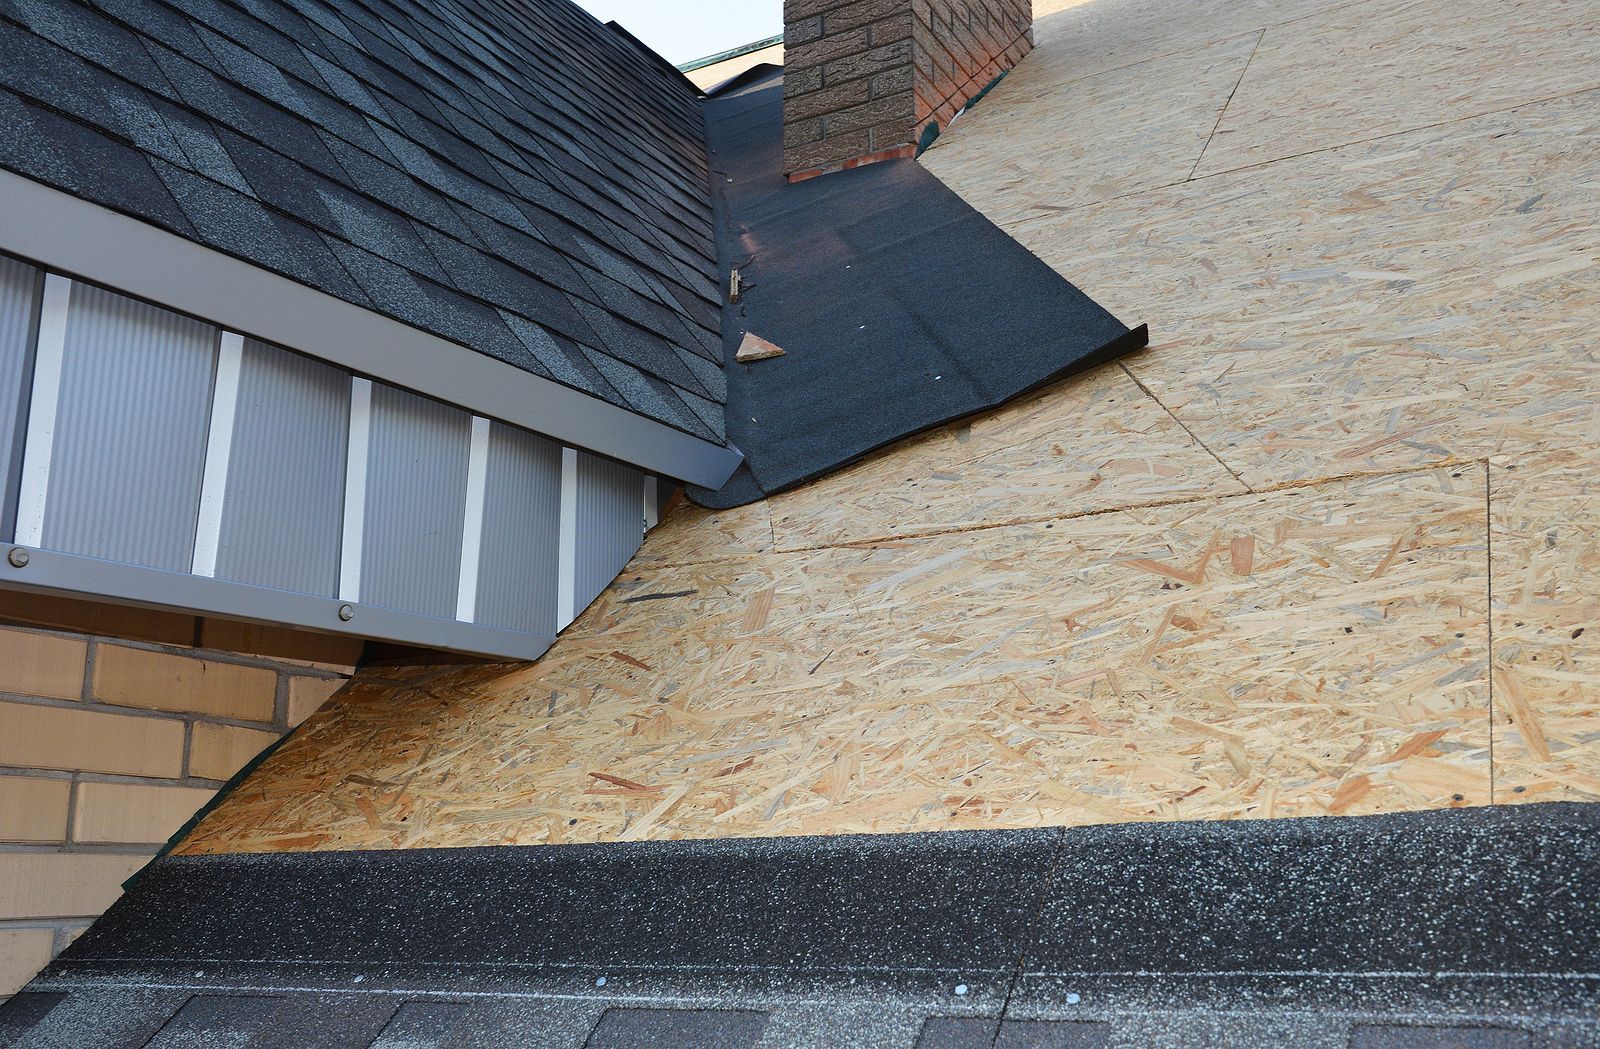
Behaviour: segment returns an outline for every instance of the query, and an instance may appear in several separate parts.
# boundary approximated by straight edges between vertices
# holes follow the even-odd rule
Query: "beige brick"
[[[288,702],[288,723],[290,727],[298,726],[325,703],[330,697],[347,683],[346,679],[330,679],[299,676],[290,679]]]
[[[151,853],[130,855],[42,852],[0,853],[0,918],[66,918],[99,916],[121,893],[121,884],[148,861]]]
[[[201,626],[201,643],[204,647],[351,674],[363,653],[364,641],[356,638],[216,619],[204,619]]]
[[[0,619],[97,635],[177,645],[188,645],[193,642],[196,626],[195,617],[116,605],[12,591],[0,591]]]
[[[92,695],[106,703],[171,711],[192,712],[266,722],[273,719],[276,677],[273,671],[197,658],[189,655],[141,650],[113,645],[102,645],[97,649]]]
[[[28,695],[75,700],[81,697],[87,648],[85,641],[10,629],[0,629],[0,691]]]
[[[227,726],[197,723],[193,726],[190,750],[189,775],[197,777],[221,780],[227,780],[245,764],[278,738],[277,733]]]
[[[78,783],[73,838],[80,843],[164,843],[215,793],[210,789],[114,783]]]
[[[51,960],[54,931],[49,929],[0,929],[0,999],[15,994]]]
[[[14,776],[0,776],[0,842],[60,842],[65,840],[70,783],[63,779],[49,779]]]
[[[127,716],[76,709],[0,702],[0,766],[48,768],[158,777],[181,776],[184,725],[177,720]]]

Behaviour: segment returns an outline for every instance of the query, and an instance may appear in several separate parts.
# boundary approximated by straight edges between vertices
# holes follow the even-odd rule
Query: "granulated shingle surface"
[[[398,1046],[808,1046],[1185,1048],[1203,1046],[1395,1049],[1562,1049],[1600,1043],[1600,810],[1590,805],[1550,804],[1371,817],[837,837],[169,858],[158,860],[115,907],[0,1014],[0,1046],[276,1045]]]

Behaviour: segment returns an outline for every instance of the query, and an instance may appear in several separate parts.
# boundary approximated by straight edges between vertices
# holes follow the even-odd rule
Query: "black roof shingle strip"
[[[0,1046],[318,1045],[378,1049],[503,1045],[749,1047],[764,1027],[767,1045],[827,1049],[844,1045],[960,1049],[999,1046],[1303,1049],[1579,1049],[1600,1038],[1599,911],[1592,905],[1600,879],[1600,804],[1551,803],[1363,816],[865,835],[165,857],[147,867],[118,901],[0,1013]]]
[[[439,4],[361,0],[338,5],[306,0],[0,0],[1,165],[702,437],[722,442],[725,434],[678,395],[718,399],[720,304],[701,112],[693,92],[567,0],[452,0]],[[528,331],[545,332],[557,351],[530,349]],[[607,376],[588,362],[595,353],[607,358]]]

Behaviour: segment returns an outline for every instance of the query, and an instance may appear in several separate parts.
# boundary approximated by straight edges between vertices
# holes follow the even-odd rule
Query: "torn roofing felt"
[[[792,184],[783,177],[782,71],[769,67],[734,79],[706,104],[721,261],[739,270],[741,295],[725,312],[723,331],[729,383],[728,435],[747,460],[721,490],[690,489],[691,498],[714,509],[736,506],[809,480],[901,438],[984,409],[1146,344],[1145,328],[1130,329],[972,208],[912,159],[886,161]],[[786,354],[751,364],[732,363],[745,331],[778,345]]]
[[[1592,1047],[1600,1030],[1600,911],[1593,906],[1600,869],[1600,806],[1555,803],[1371,816],[873,835],[180,857],[163,858],[0,1014],[0,1047],[302,1046],[448,1049],[472,1046],[637,1047],[989,1049],[993,1046],[1367,1049]]]
[[[689,81],[633,40],[602,25],[568,0],[247,0],[0,0],[0,166],[703,438],[724,442],[719,295],[700,98]]]

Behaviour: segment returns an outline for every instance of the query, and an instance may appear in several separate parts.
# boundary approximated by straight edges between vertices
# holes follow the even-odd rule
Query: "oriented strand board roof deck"
[[[914,439],[830,478],[720,517],[682,508],[651,536],[628,573],[534,666],[369,672],[309,723],[184,843],[184,852],[524,843],[1355,813],[1600,796],[1600,257],[1600,5],[1427,0],[1262,3],[1092,0],[1039,7],[1037,50],[923,158],[931,170],[1114,311],[1151,322],[1151,349],[976,420]]]

